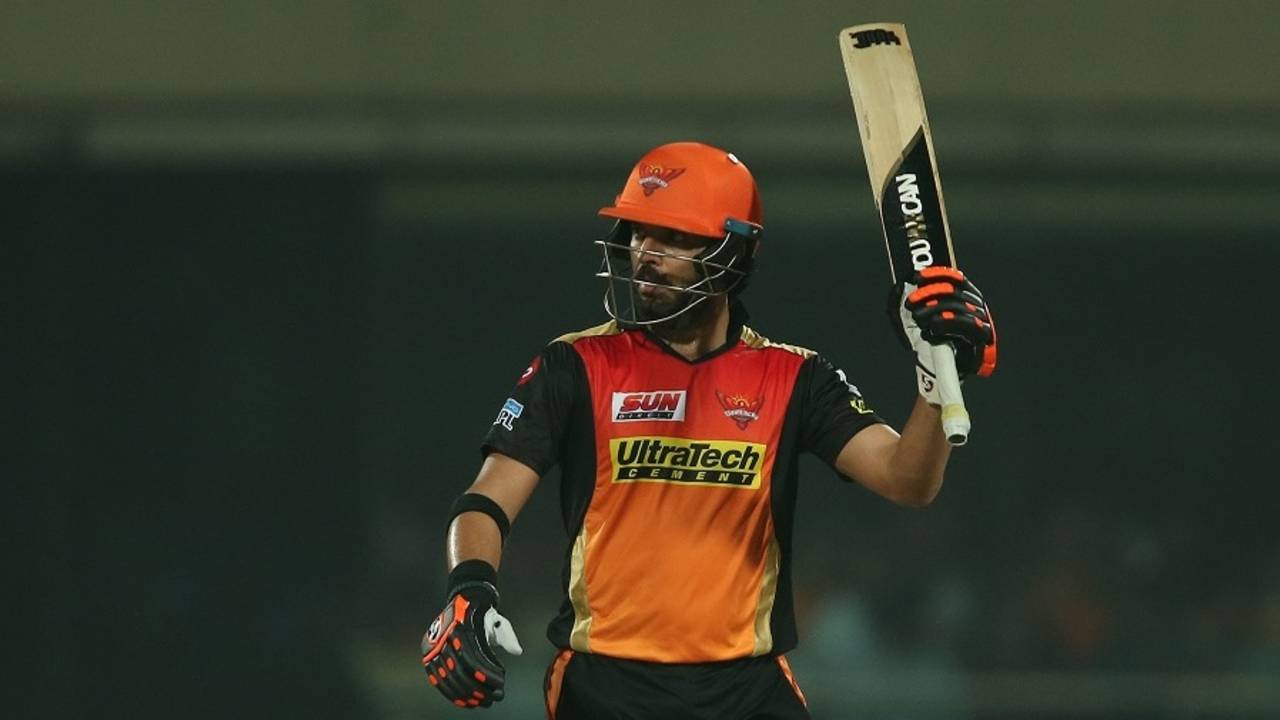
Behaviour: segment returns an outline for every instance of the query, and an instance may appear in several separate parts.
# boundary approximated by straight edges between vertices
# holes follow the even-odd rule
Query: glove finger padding
[[[962,378],[969,375],[988,376],[995,370],[997,337],[993,319],[981,293],[959,270],[947,267],[928,267],[915,274],[911,282],[903,284],[902,299],[902,317],[910,315],[924,342],[933,345],[948,343],[956,350],[956,367]]]
[[[422,662],[430,683],[455,705],[461,707],[486,707],[504,697],[505,669],[490,648],[485,636],[489,617],[495,617],[501,620],[514,646],[520,648],[509,623],[493,607],[494,596],[489,592],[463,591],[453,596],[446,608],[434,621],[422,641]],[[501,647],[508,649],[505,643]]]

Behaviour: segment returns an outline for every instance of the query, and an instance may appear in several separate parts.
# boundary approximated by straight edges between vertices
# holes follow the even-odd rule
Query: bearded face
[[[602,266],[596,275],[609,281],[605,299],[605,310],[618,321],[649,326],[664,336],[693,329],[716,315],[714,309],[723,303],[705,301],[729,294],[749,273],[750,249],[743,237],[729,234],[722,238],[705,237],[657,225],[628,223],[616,228],[610,237],[595,241],[604,251]]]
[[[635,286],[637,313],[641,320],[652,320],[672,315],[681,310],[693,299],[692,295],[674,289],[670,286],[687,287],[690,283],[677,283],[674,279],[656,269],[654,265],[642,264],[635,267],[633,278]]]
[[[667,316],[679,311],[692,300],[691,293],[683,292],[678,288],[687,288],[703,279],[699,268],[689,260],[705,250],[713,240],[659,226],[635,224],[632,231],[631,252],[632,277],[637,298],[637,309],[643,320]]]

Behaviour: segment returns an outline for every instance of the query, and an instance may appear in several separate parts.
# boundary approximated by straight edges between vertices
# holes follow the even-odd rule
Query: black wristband
[[[451,598],[460,591],[469,587],[487,585],[497,599],[497,570],[486,561],[479,559],[461,561],[449,574],[447,585],[447,597]]]
[[[510,530],[510,521],[505,512],[497,502],[487,496],[476,493],[464,493],[458,497],[453,504],[450,518],[450,522],[459,515],[466,512],[481,512],[492,518],[498,527],[501,538],[504,544]]]

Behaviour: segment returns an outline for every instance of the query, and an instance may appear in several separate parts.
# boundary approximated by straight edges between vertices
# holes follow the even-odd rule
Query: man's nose
[[[637,247],[640,263],[656,264],[661,260],[661,256],[657,252],[656,247],[657,243],[652,236],[646,234],[641,236]]]

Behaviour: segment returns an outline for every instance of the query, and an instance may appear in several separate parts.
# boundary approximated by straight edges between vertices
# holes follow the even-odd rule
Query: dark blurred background
[[[882,312],[887,268],[835,39],[839,27],[878,19],[907,22],[927,96],[959,259],[994,305],[1003,340],[997,377],[966,386],[976,427],[971,445],[954,455],[942,496],[926,511],[898,509],[809,462],[800,496],[796,566],[802,645],[792,660],[817,718],[1280,718],[1280,537],[1274,456],[1271,269],[1280,265],[1280,11],[1275,2],[693,3],[310,2],[103,3],[78,0],[0,5],[0,257],[4,294],[6,524],[11,531],[9,716],[427,718],[454,714],[421,679],[416,642],[442,601],[446,508],[478,468],[477,443],[527,361],[549,338],[602,320],[592,241],[608,227],[596,215],[646,148],[674,139],[700,139],[735,151],[757,175],[768,231],[749,302],[757,328],[773,338],[818,348],[844,368],[883,415],[900,425],[914,398],[909,356],[896,346]],[[552,472],[514,529],[502,573],[504,603],[528,649],[513,665],[511,696],[487,718],[540,718],[542,672],[552,653],[541,633],[557,602],[562,546]]]

